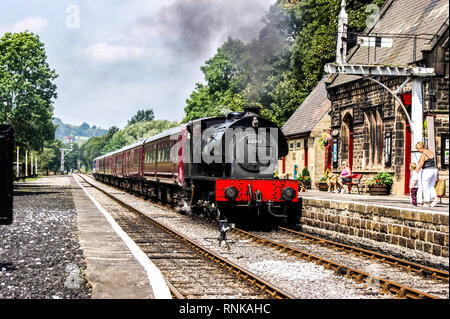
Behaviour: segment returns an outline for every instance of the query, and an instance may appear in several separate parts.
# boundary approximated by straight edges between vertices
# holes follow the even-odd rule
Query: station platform
[[[434,207],[412,206],[408,196],[373,196],[366,194],[330,193],[317,190],[308,190],[298,194],[301,199],[301,216],[299,225],[303,231],[350,244],[381,252],[420,263],[438,267],[448,268],[449,264],[449,198],[443,198],[441,203]]]
[[[128,241],[117,230],[118,225],[113,225],[114,221],[107,217],[99,204],[84,191],[80,177],[73,176],[71,186],[77,214],[78,235],[80,244],[86,263],[86,276],[91,286],[93,299],[171,299],[170,292],[163,277],[159,271],[143,253],[139,254],[139,248]]]
[[[373,205],[375,206],[392,207],[417,211],[438,212],[449,213],[449,198],[445,197],[441,199],[441,203],[439,203],[434,207],[424,207],[423,205],[413,206],[410,202],[410,196],[395,196],[391,195],[381,196],[375,196],[367,194],[339,193],[319,191],[320,190],[308,190],[305,192],[300,192],[298,196],[306,198],[327,199],[342,201],[349,201]]]

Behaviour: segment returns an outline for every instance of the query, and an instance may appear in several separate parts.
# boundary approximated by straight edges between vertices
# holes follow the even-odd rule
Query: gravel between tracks
[[[383,299],[390,298],[394,296],[380,294],[378,288],[365,284],[358,284],[351,280],[335,274],[321,266],[313,263],[303,262],[292,256],[288,256],[273,249],[257,245],[248,241],[230,237],[232,243],[230,252],[224,247],[219,247],[217,238],[219,234],[217,226],[170,211],[128,194],[89,179],[89,181],[104,189],[125,202],[144,212],[149,216],[207,247],[261,277],[301,299]]]
[[[14,219],[12,225],[0,226],[0,298],[69,299],[90,298],[90,291],[82,273],[85,266],[78,241],[77,230],[75,222],[76,212],[70,187],[70,177],[66,176],[46,177],[22,183],[16,183],[14,187]]]
[[[345,266],[369,273],[375,276],[388,279],[397,283],[414,288],[441,298],[449,299],[449,287],[448,282],[435,280],[431,278],[424,278],[418,275],[410,274],[400,269],[377,261],[362,257],[357,256],[353,254],[340,251],[327,247],[324,247],[299,238],[294,235],[276,231],[270,232],[252,232],[256,235],[278,242],[283,243],[303,251],[308,252],[320,257],[337,262]]]

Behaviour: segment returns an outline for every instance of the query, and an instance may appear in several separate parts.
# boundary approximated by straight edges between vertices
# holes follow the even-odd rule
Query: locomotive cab
[[[184,159],[186,176],[237,177],[248,177],[269,178],[273,177],[273,172],[277,170],[278,158],[285,156],[288,152],[288,146],[283,132],[270,121],[259,116],[259,108],[249,107],[243,112],[230,112],[226,118],[209,118],[191,122],[187,126],[189,136],[186,141],[186,147],[190,152],[185,153],[190,158]]]

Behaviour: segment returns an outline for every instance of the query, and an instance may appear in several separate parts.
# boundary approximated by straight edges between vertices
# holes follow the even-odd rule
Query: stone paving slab
[[[82,250],[86,260],[86,274],[89,281],[92,286],[92,299],[154,299],[154,294],[147,275],[144,269],[135,258],[122,240],[114,231],[106,219],[76,182],[72,179],[71,186],[73,191],[75,204],[78,213],[77,217],[78,233]]]
[[[442,198],[442,203],[437,204],[435,207],[423,207],[422,205],[416,206],[410,205],[409,196],[375,196],[364,194],[356,194],[325,192],[317,190],[308,190],[305,192],[300,192],[298,196],[306,198],[323,199],[339,201],[360,203],[365,205],[369,205],[387,207],[406,209],[410,211],[425,212],[430,212],[449,213],[449,198]]]

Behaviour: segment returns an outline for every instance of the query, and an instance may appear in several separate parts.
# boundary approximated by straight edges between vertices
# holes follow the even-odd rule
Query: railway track
[[[434,295],[382,277],[374,275],[368,272],[362,271],[328,259],[309,253],[279,242],[276,240],[272,240],[240,230],[234,229],[230,234],[272,247],[285,254],[293,256],[309,262],[313,262],[326,268],[334,271],[335,273],[354,280],[358,283],[364,283],[370,286],[376,286],[384,294],[392,294],[399,298],[426,299],[434,299],[439,298]],[[397,258],[334,242],[285,228],[279,228],[279,232],[291,236],[290,241],[300,238],[317,246],[323,246],[334,249],[340,252],[350,253],[357,256],[370,259],[370,262],[377,261],[382,262],[394,267],[401,269],[401,271],[420,275],[426,278],[431,278],[436,281],[444,281],[448,287],[448,272],[442,271],[413,263]],[[163,206],[164,209],[170,209],[169,207]]]
[[[409,273],[414,273],[426,278],[431,278],[444,281],[448,283],[449,281],[449,272],[429,267],[391,256],[356,247],[328,240],[298,231],[283,227],[278,227],[278,230],[294,236],[301,239],[327,247],[357,255],[358,256],[367,258],[399,268]]]
[[[245,269],[229,261],[203,246],[159,222],[93,184],[82,176],[78,175],[90,188],[105,196],[99,200],[121,227],[136,243],[160,270],[164,275],[169,288],[174,298],[247,298],[293,299],[293,296]],[[213,280],[215,285],[210,285]]]
[[[417,299],[440,299],[438,296],[401,284],[385,278],[362,271],[311,253],[283,243],[278,240],[270,239],[236,228],[230,232],[234,235],[251,240],[259,244],[267,246],[285,253],[316,264],[324,266],[327,269],[333,270],[335,273],[352,279],[359,283],[366,283],[378,286],[381,292],[393,294],[398,298]],[[428,276],[448,286],[448,273],[392,257],[338,243],[333,242],[285,228],[280,228],[282,232],[286,232],[302,238],[314,243],[334,248],[341,251],[350,252],[366,259],[377,260],[423,276]]]

